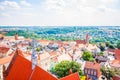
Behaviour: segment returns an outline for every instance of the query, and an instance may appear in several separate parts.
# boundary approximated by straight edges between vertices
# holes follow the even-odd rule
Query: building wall
[[[3,65],[0,65],[0,80],[3,80]]]
[[[43,60],[40,60],[39,64],[41,68],[42,68],[47,71],[48,69],[49,71],[50,65],[50,58],[47,58]]]
[[[84,71],[85,75],[87,75],[91,78],[93,79],[91,80],[97,80],[98,76],[98,71],[94,69],[89,69],[85,68]]]

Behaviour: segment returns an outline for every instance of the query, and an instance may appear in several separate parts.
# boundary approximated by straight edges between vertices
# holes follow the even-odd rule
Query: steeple
[[[38,62],[37,57],[37,51],[36,50],[37,44],[36,40],[33,39],[32,42],[32,57],[31,55],[32,63],[32,69],[33,71]]]
[[[15,37],[15,40],[18,40],[18,34],[16,33],[14,37]]]
[[[89,34],[87,32],[86,37],[86,43],[88,46],[89,42]]]

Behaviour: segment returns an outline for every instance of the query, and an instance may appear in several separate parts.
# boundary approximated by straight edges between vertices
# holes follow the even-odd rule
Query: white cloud
[[[10,17],[10,14],[8,13],[2,13],[2,16],[6,17]]]
[[[26,1],[21,1],[21,3],[20,1],[21,5],[26,6],[31,6],[31,4]]]
[[[4,7],[0,5],[0,10],[4,10]]]
[[[40,5],[34,4],[34,5],[27,2],[27,0],[23,0],[19,2],[9,1],[4,1],[1,6],[2,6],[8,9],[9,10],[4,9],[4,12],[6,12],[2,15],[5,15],[5,13],[9,13],[11,17],[9,17],[10,22],[7,23],[11,24],[16,24],[21,25],[19,24],[28,25],[120,25],[120,9],[118,9],[117,10],[117,6],[120,8],[117,4],[119,0],[43,0],[43,1]],[[17,10],[9,9],[10,6],[13,8],[16,6],[20,6],[16,8],[19,10]],[[2,20],[6,20],[9,18],[5,17],[6,18],[2,17],[5,18]],[[6,21],[1,22],[5,24]],[[14,4],[14,6],[13,6],[10,5]],[[9,7],[5,7],[8,6],[9,6]],[[17,21],[16,19],[17,17]]]
[[[13,1],[5,1],[1,3],[1,4],[7,8],[16,9],[20,9],[20,7],[18,3]]]

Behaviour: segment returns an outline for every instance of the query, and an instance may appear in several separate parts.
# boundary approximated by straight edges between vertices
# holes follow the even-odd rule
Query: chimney
[[[94,65],[97,63],[94,61],[93,64]]]

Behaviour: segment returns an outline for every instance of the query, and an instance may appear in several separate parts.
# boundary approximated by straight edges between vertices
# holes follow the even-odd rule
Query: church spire
[[[32,57],[31,55],[32,63],[32,69],[33,71],[38,62],[37,57],[37,51],[36,50],[37,44],[36,40],[33,39],[32,42]]]
[[[86,37],[86,43],[88,46],[89,42],[89,34],[87,32]]]

